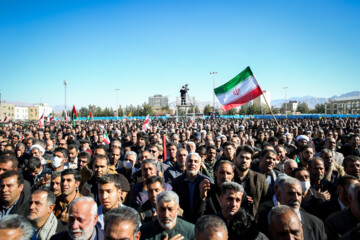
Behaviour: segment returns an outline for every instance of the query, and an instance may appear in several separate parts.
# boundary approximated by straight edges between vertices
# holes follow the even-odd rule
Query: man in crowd
[[[200,207],[201,203],[200,194],[200,184],[204,179],[208,179],[212,183],[213,181],[209,178],[199,173],[200,168],[201,160],[200,156],[196,153],[189,153],[186,160],[186,169],[185,173],[176,178],[172,182],[173,190],[179,195],[181,208],[184,210],[184,219],[190,222],[195,222],[197,218],[201,216],[201,211]]]
[[[244,188],[240,184],[233,182],[226,182],[221,185],[221,193],[220,197],[221,209],[217,214],[224,222],[228,222],[235,213],[240,209],[242,200],[242,197],[244,193]]]
[[[0,233],[1,239],[7,240],[28,239],[33,239],[34,232],[33,227],[29,221],[23,216],[16,214],[12,214],[4,217],[0,222]]]
[[[61,172],[59,171],[55,172],[52,172],[50,182],[50,191],[52,191],[55,195],[57,197],[61,195]]]
[[[228,238],[228,233],[227,228],[225,222],[218,217],[213,215],[205,215],[200,218],[196,221],[195,228],[195,239],[198,240],[227,240]]]
[[[69,207],[69,213],[68,230],[59,233],[53,236],[50,240],[84,239],[85,240],[100,240],[104,239],[104,233],[101,229],[96,226],[98,217],[97,214],[97,207],[96,203],[92,198],[88,197],[79,197],[73,201]]]
[[[29,196],[26,196],[23,190],[24,184],[24,180],[22,174],[14,170],[10,170],[3,173],[0,177],[0,220],[5,216],[11,214],[18,214],[23,216],[27,216],[28,212],[28,208]]]
[[[53,235],[65,230],[66,230],[66,226],[53,214],[53,210],[55,206],[56,196],[51,191],[43,190],[35,190],[31,195],[29,202],[29,214],[27,217],[32,223],[36,231],[37,237],[39,239],[50,239]]]
[[[347,175],[351,175],[359,179],[360,179],[360,157],[358,156],[348,155],[350,156],[345,157],[343,163],[344,171],[345,171]]]
[[[55,206],[54,211],[55,216],[61,220],[63,222],[68,222],[69,211],[68,207],[74,199],[79,198],[81,195],[78,190],[78,187],[80,183],[80,179],[81,177],[78,171],[77,171],[73,169],[67,169],[61,172],[61,181],[60,185],[61,189],[61,195],[57,197]]]
[[[141,235],[140,228],[140,219],[138,214],[134,209],[125,206],[120,208],[116,208],[107,213],[105,217],[105,229],[104,231],[105,239],[114,239],[139,240]]]
[[[280,205],[273,208],[270,212],[268,217],[269,233],[272,240],[294,239],[298,240],[302,240],[306,239],[303,235],[303,227],[299,218],[294,210],[288,206],[284,205]]]
[[[254,153],[253,149],[249,145],[245,145],[238,147],[234,161],[234,164],[236,168],[234,179],[234,181],[242,185],[244,188],[247,195],[247,200],[251,207],[249,211],[254,217],[256,214],[260,203],[266,200],[268,196],[268,191],[269,187],[264,175],[253,171],[250,168],[252,160],[252,157]]]
[[[68,147],[69,157],[67,164],[68,168],[75,169],[79,168],[78,167],[78,152],[79,154],[78,146],[74,144],[70,144]]]
[[[164,176],[165,180],[167,183],[171,183],[172,181],[172,180],[181,175],[185,172],[186,168],[186,158],[188,154],[188,153],[185,148],[180,148],[177,152],[176,163],[174,166],[170,167],[165,171]]]
[[[358,182],[356,183],[350,184],[348,191],[348,199],[350,204],[348,208],[341,211],[336,212],[329,216],[326,220],[326,227],[328,235],[328,240],[338,239],[344,234],[348,231],[357,226],[360,222],[360,183]]]
[[[99,178],[97,182],[98,182],[98,195],[99,201],[101,205],[98,208],[98,222],[100,226],[101,229],[104,229],[104,217],[106,213],[113,209],[118,208],[123,206],[120,201],[122,192],[120,175],[116,174],[108,174]]]
[[[170,191],[164,191],[157,196],[156,207],[157,217],[159,219],[143,224],[140,229],[141,233],[141,239],[160,239],[163,237],[170,239],[176,236],[179,240],[181,236],[185,239],[195,239],[194,229],[194,225],[179,218],[177,216],[180,209],[179,203],[179,199],[178,195],[174,192]]]

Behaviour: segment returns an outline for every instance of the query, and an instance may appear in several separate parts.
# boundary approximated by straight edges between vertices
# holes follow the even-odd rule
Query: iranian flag
[[[40,127],[40,128],[44,128],[44,112],[39,119],[38,122],[38,123]]]
[[[262,90],[260,86],[254,76],[249,66],[235,77],[228,82],[223,85],[219,87],[214,89],[215,94],[222,106],[222,110],[225,111],[242,105],[250,101],[263,94]]]
[[[124,114],[124,116],[123,121],[126,122],[127,118]]]
[[[47,118],[49,124],[54,118],[55,117],[51,114],[53,113],[50,113]]]
[[[110,144],[111,141],[110,140],[107,133],[105,131],[104,136],[104,141],[106,144]]]
[[[88,120],[92,119],[93,120],[94,119],[92,113],[90,111],[89,115],[88,115],[86,120]]]
[[[7,114],[5,112],[5,116],[3,122],[6,122],[7,120]]]
[[[145,122],[144,120],[143,130],[145,130],[145,131],[149,129],[150,129],[150,121],[151,121],[149,117],[149,113],[146,117]]]
[[[68,120],[67,111],[65,109],[65,121],[68,122]]]

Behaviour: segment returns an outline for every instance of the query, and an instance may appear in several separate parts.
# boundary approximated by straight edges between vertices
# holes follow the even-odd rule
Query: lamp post
[[[213,117],[215,120],[215,92],[213,91]],[[211,72],[209,73],[213,75],[213,89],[214,91],[215,87],[215,74],[219,73],[217,72]]]
[[[67,114],[67,113],[66,110],[67,112],[66,99],[66,94],[67,86],[67,82],[65,79],[63,82],[65,89],[65,114]]]
[[[116,88],[115,91],[117,92],[116,99],[116,118],[118,121],[118,113],[119,115],[118,111],[119,109],[118,102],[118,94],[120,89],[118,88]]]
[[[283,87],[283,88],[285,91],[285,113],[287,119],[287,91],[288,87]]]

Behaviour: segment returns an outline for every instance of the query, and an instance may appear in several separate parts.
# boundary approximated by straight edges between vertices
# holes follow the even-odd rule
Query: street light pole
[[[65,89],[65,115],[67,115],[67,111],[66,100],[66,94],[67,86],[67,82],[65,79],[63,82]]]
[[[283,88],[285,91],[285,109],[286,119],[287,117],[287,91],[288,87],[283,87]]]
[[[117,88],[114,90],[118,93],[117,94],[116,98],[117,96],[116,101],[116,118],[118,121],[118,114],[119,116],[118,109],[119,111],[118,98],[118,94],[120,89],[118,88]]]
[[[215,85],[215,74],[219,73],[217,72],[211,72],[209,73],[213,75],[213,117],[215,120],[215,91],[214,93]]]

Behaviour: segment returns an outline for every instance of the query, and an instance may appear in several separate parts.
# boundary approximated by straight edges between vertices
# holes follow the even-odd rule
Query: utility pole
[[[215,91],[214,93],[215,85],[215,74],[219,73],[217,72],[211,72],[209,73],[213,75],[213,117],[215,120]]]
[[[283,88],[285,91],[285,109],[286,119],[287,117],[287,91],[288,87],[283,87]]]
[[[116,118],[118,121],[118,114],[119,116],[118,109],[119,111],[118,98],[118,94],[120,89],[118,88],[116,88],[115,91],[117,92],[116,97]]]

